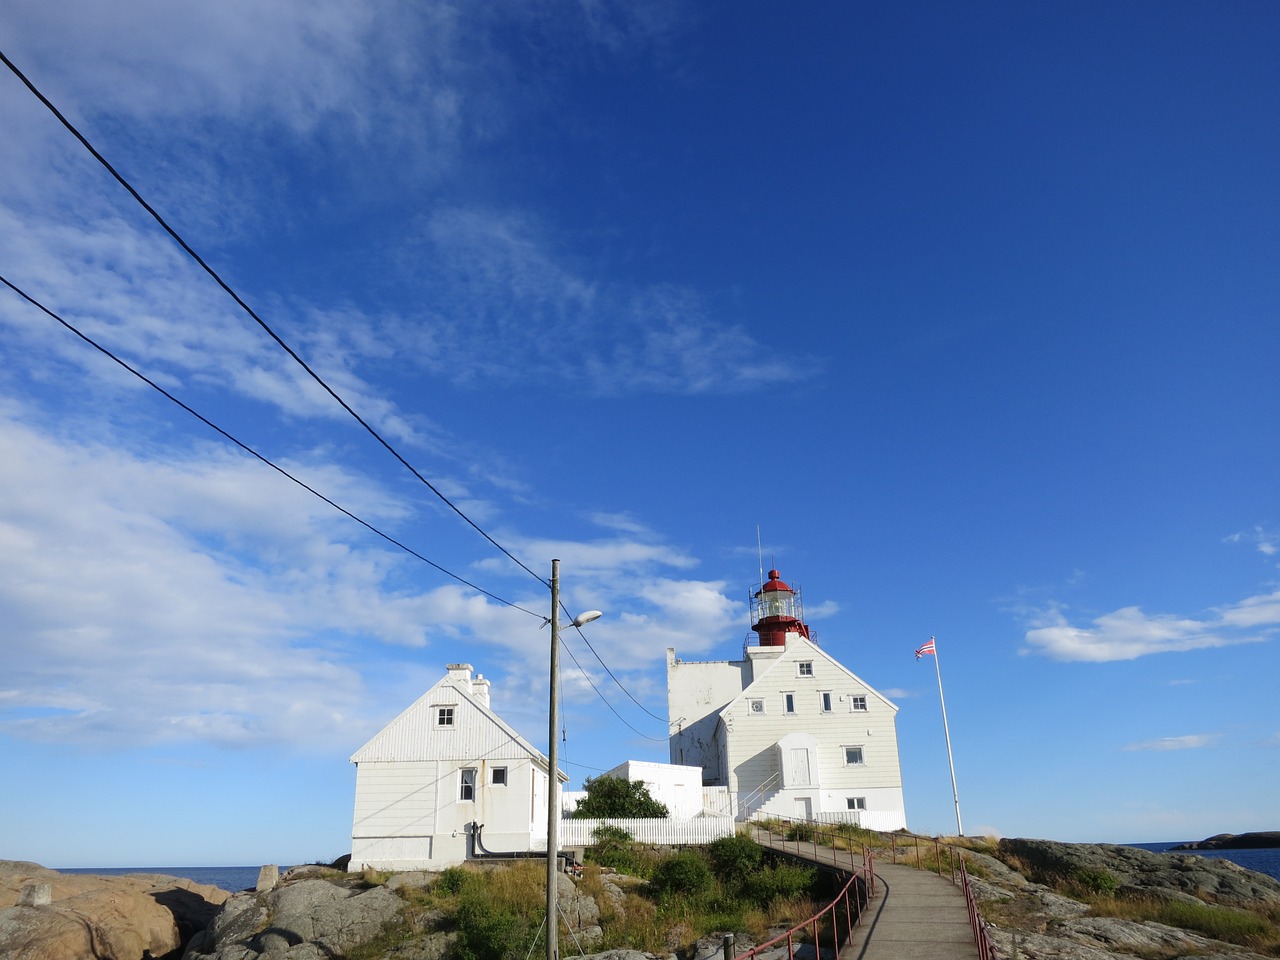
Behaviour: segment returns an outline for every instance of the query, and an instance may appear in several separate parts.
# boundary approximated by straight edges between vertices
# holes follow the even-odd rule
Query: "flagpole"
[[[940,659],[937,653],[936,644],[936,638],[931,637],[930,641],[933,646],[933,652],[937,674],[940,698],[951,780],[952,784],[958,835],[964,837],[961,817],[956,778],[944,698],[940,667]]]

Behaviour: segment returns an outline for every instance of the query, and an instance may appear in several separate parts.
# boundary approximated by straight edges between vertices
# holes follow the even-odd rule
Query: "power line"
[[[335,502],[250,447],[179,399],[122,359],[81,331],[72,324],[18,287],[1,274],[0,281],[19,296],[56,321],[72,333],[244,451],[378,536],[458,582],[502,604],[542,619],[541,615],[490,592],[432,561]]]
[[[600,699],[621,722],[636,734],[644,739],[656,742],[665,742],[668,737],[652,737],[645,734],[628,722],[602,693],[588,674],[582,667],[570,648],[562,640],[561,644],[565,651]]]
[[[655,714],[642,704],[620,681],[587,638],[580,628],[575,623],[574,628],[583,641],[612,680],[642,711],[654,719],[665,723],[668,719]],[[561,607],[568,616],[568,610],[562,603]]]
[[[423,484],[479,534],[526,572],[545,585],[546,581],[484,530],[402,456],[374,427],[363,418],[270,327],[232,288],[164,219],[1,50],[0,59],[58,120],[171,237],[294,361],[380,444]]]
[[[547,581],[519,559],[481,527],[418,470],[316,372],[185,240],[142,196],[6,55],[0,50],[0,59],[29,90],[162,228],[214,281],[249,316],[327,393],[385,449],[474,530],[538,582],[548,586]],[[491,593],[427,559],[316,491],[205,418],[5,279],[0,277],[6,285],[100,351],[244,450],[381,537],[459,582],[499,602],[535,616],[539,615]],[[579,629],[580,636],[613,681],[641,710],[656,720],[665,720],[644,706],[621,682]],[[570,656],[601,699],[623,723],[640,736],[653,740],[666,739],[649,737],[627,723],[605,697],[569,650]]]

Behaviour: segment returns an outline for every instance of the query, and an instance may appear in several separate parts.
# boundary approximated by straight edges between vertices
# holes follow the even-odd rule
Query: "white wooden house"
[[[803,620],[799,595],[771,569],[770,578],[752,597],[753,628],[759,642],[745,647],[742,661],[684,662],[667,650],[668,707],[672,731],[669,741],[671,763],[702,767],[704,787],[725,789],[729,808],[738,819],[772,815],[799,819],[848,820],[873,829],[894,830],[906,826],[896,729],[897,706],[814,643]]]
[[[367,866],[389,870],[442,869],[483,855],[547,850],[548,759],[490,709],[489,681],[473,673],[471,664],[450,664],[444,677],[350,757],[357,767],[350,871]],[[559,773],[556,787],[569,778]]]

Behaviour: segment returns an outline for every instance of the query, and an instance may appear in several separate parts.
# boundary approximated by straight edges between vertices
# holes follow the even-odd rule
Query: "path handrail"
[[[826,907],[774,938],[735,956],[732,960],[750,960],[763,951],[775,947],[785,940],[788,960],[794,960],[796,936],[811,930],[816,957],[821,958],[820,924],[827,915],[831,915],[832,943],[838,955],[841,945],[839,908],[843,905],[845,929],[844,943],[848,943],[854,927],[861,924],[863,911],[875,890],[874,856],[870,848],[862,843],[862,866],[855,864],[852,842],[850,842],[849,878],[839,892]],[[842,874],[846,869],[835,862],[835,834],[830,834],[833,857],[830,864],[819,861],[816,854],[818,835],[815,831],[813,857],[800,853],[798,840],[795,855],[822,867],[832,867]],[[779,852],[788,853],[784,846]]]
[[[953,844],[943,844],[939,837],[928,838],[906,833],[889,833],[867,830],[888,840],[893,864],[898,862],[898,840],[909,838],[914,841],[915,865],[918,869],[924,869],[920,848],[920,840],[932,843],[939,876],[943,876],[944,858],[951,868],[951,882],[960,886],[965,897],[967,912],[972,932],[981,960],[1000,960],[986,924],[981,916],[964,857],[964,850]],[[815,829],[813,833],[814,855],[805,858],[817,862],[816,849],[819,836],[828,836]],[[800,823],[814,826],[816,822],[775,817],[771,819],[787,823]],[[870,864],[871,849],[863,843],[865,861]],[[874,873],[871,873],[870,893],[874,897]],[[796,855],[801,856],[799,849],[800,841],[796,841]],[[781,937],[769,942],[775,944]],[[837,834],[829,834],[833,839]]]

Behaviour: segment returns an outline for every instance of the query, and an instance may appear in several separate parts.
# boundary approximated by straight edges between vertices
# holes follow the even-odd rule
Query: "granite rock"
[[[0,861],[0,955],[8,960],[135,960],[145,957],[177,956],[190,938],[209,923],[228,895],[226,891],[180,878],[149,874],[111,875],[63,874],[29,862]]]

